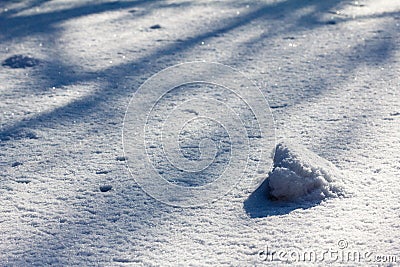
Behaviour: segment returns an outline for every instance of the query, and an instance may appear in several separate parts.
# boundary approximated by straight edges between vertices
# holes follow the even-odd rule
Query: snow
[[[133,177],[145,192],[164,203],[181,207],[190,207],[204,205],[221,198],[242,180],[259,180],[255,173],[257,165],[262,165],[265,171],[269,170],[272,160],[269,156],[275,144],[275,133],[273,117],[262,92],[243,75],[230,67],[221,64],[197,61],[172,66],[151,77],[135,92],[127,109],[124,120],[123,133],[124,154],[128,157],[127,165]]]
[[[33,67],[40,63],[39,62],[38,60],[34,58],[29,56],[19,55],[15,55],[11,57],[6,59],[3,63],[3,64],[1,65],[10,67],[13,68],[20,68]]]
[[[399,98],[400,76],[400,2],[393,0],[330,0],[196,1],[89,0],[23,1],[0,1],[0,266],[254,266],[285,265],[285,260],[260,258],[264,251],[314,251],[371,252],[373,256],[395,255],[400,262],[400,159]],[[329,197],[319,201],[275,201],[268,198],[267,179],[271,165],[257,164],[259,149],[272,149],[251,145],[248,174],[238,182],[236,174],[232,177],[231,190],[216,201],[199,207],[171,207],[145,193],[127,168],[136,155],[124,155],[121,133],[125,112],[133,95],[144,82],[160,71],[180,63],[194,61],[217,62],[237,69],[256,84],[269,102],[275,121],[276,138],[289,141],[288,148],[305,163],[312,150],[310,167],[320,167],[321,160],[314,153],[334,164],[343,174],[345,197]],[[396,263],[372,261],[320,261],[315,266],[396,265]],[[180,104],[180,99],[190,99],[190,94],[172,94],[159,108],[160,115],[170,104]],[[181,140],[189,144],[208,131],[193,131],[199,124],[187,124],[188,135]],[[248,113],[249,109],[232,101],[230,106]],[[325,188],[328,193],[337,193],[330,181]],[[183,114],[196,115],[185,111],[195,108],[182,106]],[[191,157],[198,156],[197,149],[189,150]],[[113,187],[108,192],[101,192],[102,186]],[[339,245],[347,242],[348,248],[339,250]],[[305,147],[297,150],[297,143]],[[312,265],[308,261],[298,265]]]
[[[343,177],[339,170],[333,164],[317,155],[309,150],[299,145],[292,144],[288,145],[284,140],[276,145],[274,157],[274,165],[272,170],[268,176],[269,196],[276,200],[282,200],[297,201],[301,200],[314,201],[319,201],[329,197],[336,197],[344,195]]]

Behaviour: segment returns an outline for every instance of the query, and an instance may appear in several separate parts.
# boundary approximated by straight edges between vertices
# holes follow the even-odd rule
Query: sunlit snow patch
[[[299,201],[297,200],[318,201],[330,197],[335,197],[344,196],[343,181],[342,174],[333,164],[317,155],[309,150],[301,146],[289,143],[285,141],[277,144],[274,159],[274,166],[268,177],[269,197],[274,200]]]

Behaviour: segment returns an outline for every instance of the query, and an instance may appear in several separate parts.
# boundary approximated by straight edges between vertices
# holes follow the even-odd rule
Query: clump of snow
[[[268,193],[270,198],[276,200],[297,201],[301,200],[310,201],[319,201],[329,197],[335,197],[344,196],[343,181],[341,172],[330,162],[307,149],[299,145],[289,143],[283,141],[277,144],[274,159],[274,166],[268,177]]]

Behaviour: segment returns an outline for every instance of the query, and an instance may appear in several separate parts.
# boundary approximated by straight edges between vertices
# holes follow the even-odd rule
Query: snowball
[[[297,200],[315,201],[319,201],[329,197],[335,197],[344,196],[343,181],[341,172],[331,163],[305,148],[296,144],[291,144],[286,141],[277,144],[274,159],[274,166],[268,177],[269,197],[276,200],[299,201]]]

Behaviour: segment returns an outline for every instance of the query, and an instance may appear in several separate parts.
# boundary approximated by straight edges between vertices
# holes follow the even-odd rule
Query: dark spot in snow
[[[134,13],[138,11],[136,9],[132,9],[127,12],[132,13]]]
[[[19,179],[21,180],[16,180],[17,183],[22,183],[27,184],[31,182],[30,180],[24,179]]]
[[[126,161],[127,159],[127,157],[123,156],[117,156],[116,159],[118,161]]]
[[[335,122],[341,120],[337,118],[331,118],[326,120],[328,122]]]
[[[104,170],[100,171],[96,171],[96,174],[106,174],[112,172],[109,170]]]
[[[64,223],[68,221],[66,220],[68,219],[63,218],[59,219],[60,224],[61,223]]]
[[[132,260],[124,258],[113,258],[114,263],[115,262],[124,263],[128,263],[132,262]]]
[[[159,29],[162,27],[158,24],[157,24],[150,26],[150,29]]]
[[[103,192],[107,192],[111,190],[112,188],[112,186],[110,185],[103,185],[99,187],[100,191]]]
[[[190,113],[190,114],[199,115],[199,114],[196,110],[192,109],[184,109],[183,112]]]
[[[399,116],[400,114],[400,112],[393,112],[395,113],[390,113],[390,116]]]
[[[287,106],[287,104],[283,104],[281,105],[270,105],[270,108],[273,109],[283,108]]]
[[[33,132],[29,131],[30,132],[25,132],[23,133],[23,137],[27,138],[28,139],[38,139],[37,135]]]
[[[335,25],[336,23],[336,21],[332,20],[330,20],[326,22],[326,24],[331,25]]]
[[[118,217],[115,217],[107,219],[107,221],[114,223],[118,221],[120,219]]]
[[[0,133],[0,140],[3,141],[15,140],[28,139],[38,139],[38,137],[35,132],[32,131],[28,129],[17,129],[19,130],[6,131],[2,133]]]
[[[30,56],[20,55],[15,55],[6,59],[2,64],[3,66],[7,66],[13,68],[22,68],[33,67],[39,64],[40,62],[39,60],[34,58]]]
[[[287,37],[283,37],[284,40],[293,40],[297,38],[290,36],[289,36]]]
[[[19,162],[16,162],[12,163],[11,167],[12,165],[12,167],[16,167],[20,165],[23,165],[23,163]]]
[[[88,257],[93,256],[93,253],[89,251],[80,251],[77,253],[79,256]],[[88,231],[89,232],[83,232],[83,234],[87,234],[88,235],[92,233]]]

